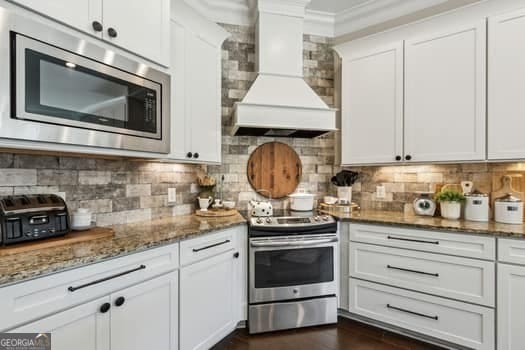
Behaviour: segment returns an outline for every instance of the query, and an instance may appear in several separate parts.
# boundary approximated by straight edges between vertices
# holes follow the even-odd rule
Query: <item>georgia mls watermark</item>
[[[0,350],[51,350],[51,333],[0,333]]]

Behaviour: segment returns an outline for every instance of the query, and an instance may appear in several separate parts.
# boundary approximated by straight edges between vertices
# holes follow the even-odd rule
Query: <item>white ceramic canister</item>
[[[500,223],[511,224],[523,224],[523,202],[520,198],[516,197],[510,193],[506,195],[495,200],[494,217],[495,221]]]
[[[489,198],[488,194],[483,193],[475,191],[464,196],[466,197],[465,205],[465,214],[464,216],[465,220],[474,221],[485,222],[489,221]]]
[[[92,215],[88,208],[78,208],[77,210],[72,213],[71,227],[74,228],[81,228],[88,227],[91,225],[92,219]]]

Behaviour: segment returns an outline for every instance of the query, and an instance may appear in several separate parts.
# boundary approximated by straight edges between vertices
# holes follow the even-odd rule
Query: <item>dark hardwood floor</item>
[[[400,335],[340,317],[337,325],[313,327],[301,329],[254,335],[249,335],[245,329],[238,330],[211,349],[219,350],[344,350],[436,350],[441,348],[414,340]]]

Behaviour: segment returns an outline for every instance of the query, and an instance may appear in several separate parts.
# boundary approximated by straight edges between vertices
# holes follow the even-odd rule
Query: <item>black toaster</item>
[[[51,194],[37,194],[33,195],[23,195],[0,197],[0,224],[2,244],[4,245],[41,239],[60,236],[69,232],[70,228],[68,213],[66,203],[61,197]]]

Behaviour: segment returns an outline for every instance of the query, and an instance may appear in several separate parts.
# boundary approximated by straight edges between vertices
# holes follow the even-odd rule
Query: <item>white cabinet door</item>
[[[101,312],[101,306],[105,304],[109,305],[109,297],[104,297],[42,319],[10,331],[20,333],[52,333],[51,342],[53,350],[110,350],[110,312]]]
[[[367,52],[360,53],[344,59],[342,66],[342,165],[385,163],[396,162],[396,156],[402,157],[403,150],[403,42],[397,42],[391,45]]]
[[[234,276],[235,280],[234,285],[235,286],[233,303],[235,308],[235,323],[242,321],[247,320],[248,301],[247,300],[248,270],[248,251],[247,230],[245,226],[238,228],[236,234],[236,253],[240,253],[234,261]]]
[[[406,41],[405,46],[405,159],[415,161],[446,161],[481,160],[485,159],[486,119],[485,120],[486,33],[485,20],[476,23]]]
[[[141,0],[102,0],[103,7],[104,25],[103,37],[114,44],[164,65],[168,66],[169,62],[170,42],[170,0],[150,0],[146,2]],[[115,30],[116,36],[111,36],[110,29]]]
[[[115,293],[111,294],[111,350],[142,350],[150,348],[157,350],[178,350],[178,270]]]
[[[498,319],[498,350],[518,350],[525,349],[525,333],[523,330],[523,316],[525,313],[525,267],[503,264],[498,264],[498,299],[497,303]]]
[[[205,162],[221,162],[221,156],[221,64],[220,49],[199,36],[187,31],[186,36],[186,86],[187,95],[186,100],[187,107],[186,124],[189,128],[186,132],[190,134],[191,142],[190,148],[193,153],[194,160]]]
[[[94,30],[93,25],[94,20],[100,23],[103,23],[102,14],[102,0],[49,0],[45,1],[41,0],[15,0],[14,2],[23,6],[52,18],[57,21],[64,23],[94,35],[100,36],[103,34]]]
[[[525,30],[525,8],[521,10],[489,18],[488,29],[488,159],[516,159],[525,158],[525,141],[523,137],[523,131],[525,127],[525,99],[523,95],[523,84],[525,80],[525,40],[523,40],[523,34]]]
[[[228,334],[235,328],[233,299],[235,286],[234,269],[234,251],[232,250],[182,268],[180,272],[180,344],[181,350],[208,349]]]

